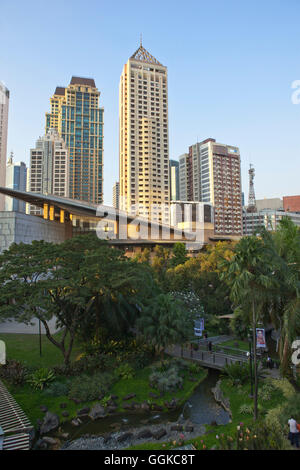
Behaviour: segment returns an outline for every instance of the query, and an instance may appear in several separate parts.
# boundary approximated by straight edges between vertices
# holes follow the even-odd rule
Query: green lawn
[[[29,367],[39,368],[44,367],[52,367],[63,363],[63,356],[60,350],[49,341],[46,335],[41,335],[42,341],[42,355],[40,358],[39,341],[39,335],[35,334],[20,334],[6,333],[4,334],[0,333],[0,340],[4,341],[6,345],[6,353],[7,359],[12,359],[20,361],[25,365]],[[80,353],[80,346],[75,343],[72,353],[71,360],[74,360]],[[59,339],[62,333],[60,331],[54,335],[55,339]]]
[[[235,349],[239,349],[244,351],[248,351],[249,349],[249,343],[246,341],[235,339],[234,340],[230,340],[225,342],[220,343],[218,346],[222,347],[222,346],[231,348]]]

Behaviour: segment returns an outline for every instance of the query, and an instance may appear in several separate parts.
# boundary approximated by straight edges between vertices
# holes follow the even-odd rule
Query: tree
[[[270,293],[277,284],[274,278],[273,273],[274,264],[273,253],[269,246],[260,238],[253,236],[242,238],[236,246],[233,258],[230,260],[225,260],[221,263],[223,271],[221,278],[230,285],[231,293],[231,298],[236,307],[240,307],[245,312],[247,312],[252,324],[252,330],[254,357],[254,419],[257,419],[258,380],[257,371],[256,336],[256,330],[257,322],[261,319],[263,310],[266,303],[270,297]]]
[[[170,260],[169,265],[173,267],[183,264],[188,260],[186,247],[184,243],[179,242],[174,244],[173,249],[172,251],[173,255]]]
[[[0,318],[14,318],[18,321],[28,323],[35,317],[41,321],[45,328],[47,338],[62,351],[65,364],[69,363],[75,336],[80,335],[87,338],[97,333],[103,324],[115,332],[126,331],[132,326],[143,305],[155,290],[155,284],[149,267],[131,261],[118,250],[108,246],[106,242],[99,239],[93,234],[72,238],[58,245],[41,241],[29,245],[21,244],[12,246],[0,256]],[[51,333],[47,322],[55,316],[57,327],[62,329],[61,340]]]
[[[138,330],[146,339],[150,343],[155,346],[156,350],[162,354],[163,354],[165,348],[173,344],[182,344],[187,341],[190,336],[193,327],[191,318],[184,310],[181,303],[173,299],[170,294],[160,294],[153,299],[153,300],[142,312],[140,317],[137,321],[137,326]]]

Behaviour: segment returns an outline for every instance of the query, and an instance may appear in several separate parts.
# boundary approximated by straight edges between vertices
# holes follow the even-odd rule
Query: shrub
[[[21,362],[13,360],[7,360],[6,364],[1,366],[0,367],[0,377],[10,382],[11,384],[16,385],[21,385],[25,383],[26,377],[28,371]]]
[[[118,378],[125,379],[129,379],[133,378],[134,374],[134,371],[132,367],[127,363],[121,365],[115,370],[115,374]]]
[[[273,384],[275,388],[279,389],[283,394],[285,398],[289,398],[293,396],[295,394],[295,390],[291,383],[285,378],[281,378],[283,379],[273,379],[271,383]]]
[[[98,370],[101,371],[110,370],[116,366],[116,360],[112,357],[110,357],[105,354],[100,354],[92,356],[90,355],[83,356],[79,359],[73,362],[68,365],[62,365],[54,367],[53,370],[56,375],[65,376],[78,376],[83,373],[90,373]]]
[[[178,374],[178,370],[176,367],[172,367],[165,371],[156,371],[151,374],[149,378],[150,384],[162,392],[166,392],[174,390],[178,388],[182,388],[183,380]]]
[[[33,388],[42,390],[53,381],[55,377],[54,372],[46,368],[41,368],[29,375],[27,381]]]
[[[113,382],[113,378],[111,374],[105,373],[99,374],[99,373],[92,376],[83,375],[72,380],[70,387],[69,394],[69,398],[78,400],[82,402],[86,401],[90,401],[98,399],[102,395],[106,394]]]
[[[253,405],[249,404],[243,404],[240,406],[239,413],[242,414],[253,414]]]
[[[241,365],[237,362],[227,365],[223,368],[222,376],[230,379],[235,385],[242,384],[246,383],[248,380],[250,375],[249,366],[249,365],[245,363]]]
[[[67,396],[68,394],[69,389],[69,385],[68,383],[54,382],[53,383],[49,385],[50,386],[43,391],[44,395],[52,397]]]
[[[196,374],[200,372],[201,368],[201,366],[197,363],[193,362],[188,365],[188,369],[191,374]]]

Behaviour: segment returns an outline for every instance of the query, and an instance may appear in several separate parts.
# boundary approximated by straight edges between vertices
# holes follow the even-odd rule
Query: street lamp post
[[[249,358],[250,376],[250,383],[251,385],[250,398],[253,398],[253,377],[252,360],[252,339],[251,332],[248,333],[249,349]]]

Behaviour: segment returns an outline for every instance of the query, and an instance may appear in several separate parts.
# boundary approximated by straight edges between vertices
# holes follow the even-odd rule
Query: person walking
[[[208,343],[208,351],[211,352],[212,352],[212,343],[210,340]]]
[[[290,430],[289,435],[288,437],[291,442],[292,446],[293,445],[295,444],[298,449],[299,447],[299,432],[297,427],[297,423],[293,415],[291,417],[288,421],[289,428]]]

